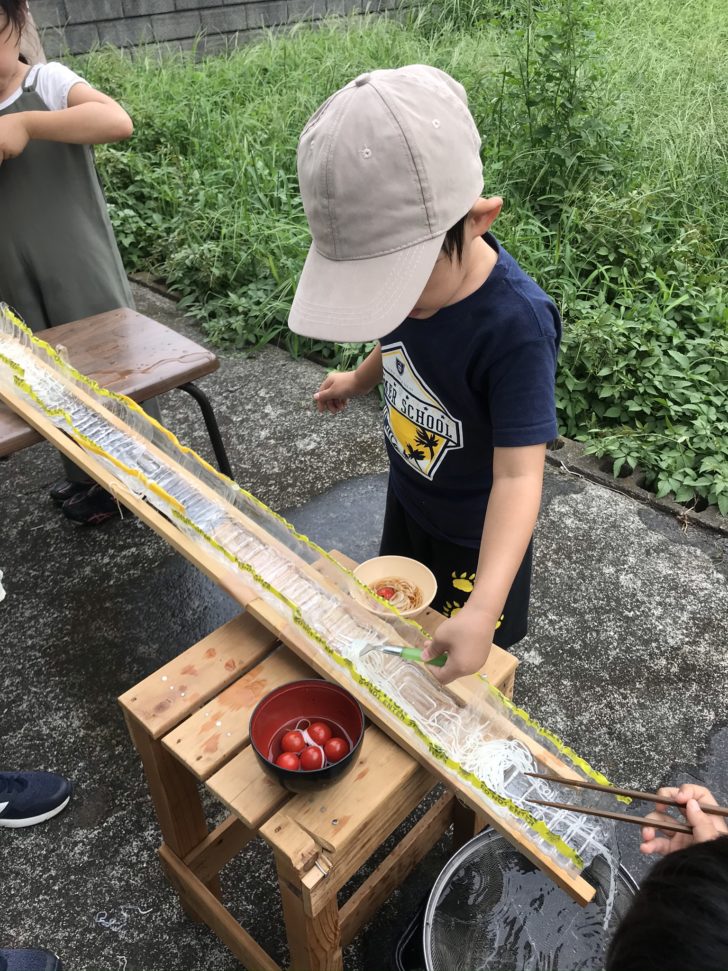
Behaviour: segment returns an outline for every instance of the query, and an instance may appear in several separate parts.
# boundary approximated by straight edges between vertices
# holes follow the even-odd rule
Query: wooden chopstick
[[[527,802],[543,806],[561,809],[582,814],[602,817],[618,821],[645,826],[650,826],[656,829],[667,831],[685,833],[692,833],[692,826],[669,819],[665,822],[654,821],[642,817],[593,808],[536,799],[526,799]]]
[[[684,808],[684,804],[668,798],[661,797],[656,794],[623,788],[614,787],[584,780],[567,779],[551,774],[530,772],[525,775],[559,784],[603,792],[617,796],[625,796],[633,799],[649,801],[666,805]],[[700,804],[701,811],[713,815],[728,817],[728,808],[710,804],[706,805]]]

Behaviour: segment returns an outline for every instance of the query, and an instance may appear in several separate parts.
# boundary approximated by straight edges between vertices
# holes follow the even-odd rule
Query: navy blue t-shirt
[[[497,253],[497,262],[484,284],[473,294],[425,319],[408,318],[381,341],[384,375],[385,405],[384,428],[391,468],[390,483],[403,508],[429,535],[467,547],[479,547],[491,485],[494,447],[516,447],[545,443],[557,437],[554,384],[561,325],[557,308],[492,235],[484,238]]]

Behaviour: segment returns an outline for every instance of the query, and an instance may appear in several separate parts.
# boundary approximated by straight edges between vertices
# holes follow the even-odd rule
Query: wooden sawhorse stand
[[[368,724],[359,760],[351,772],[333,787],[307,795],[292,795],[264,774],[249,743],[249,717],[260,698],[283,683],[317,675],[250,615],[243,613],[155,672],[119,699],[134,743],[141,757],[162,833],[161,860],[187,914],[210,927],[244,965],[255,971],[279,971],[278,966],[221,903],[218,873],[251,839],[262,835],[274,852],[290,955],[290,967],[296,971],[342,971],[342,951],[453,822],[456,848],[480,829],[474,813],[457,801],[450,791],[442,795],[342,907],[336,894],[436,785],[436,778],[376,727]],[[494,646],[484,670],[493,684],[511,696],[518,660]],[[198,790],[201,782],[230,809],[229,817],[209,833]],[[430,610],[422,625],[432,631],[443,618]]]

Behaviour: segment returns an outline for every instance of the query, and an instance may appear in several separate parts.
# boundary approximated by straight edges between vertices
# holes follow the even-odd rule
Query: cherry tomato
[[[308,729],[308,733],[311,739],[317,744],[323,746],[332,736],[332,731],[327,724],[320,722],[313,722]]]
[[[279,767],[290,770],[299,770],[300,766],[300,760],[297,754],[290,752],[284,752],[276,759],[275,764]]]
[[[281,740],[281,747],[284,752],[293,753],[300,753],[304,748],[306,743],[300,731],[295,730],[285,733]]]
[[[321,768],[323,764],[323,754],[320,748],[309,746],[301,753],[300,761],[302,769],[307,770],[313,770]]]
[[[332,762],[339,762],[349,751],[349,745],[347,741],[338,737],[333,737],[325,744],[324,749],[327,759]]]
[[[383,586],[376,590],[376,594],[380,597],[384,599],[389,600],[394,596],[396,591],[391,587],[387,586]]]

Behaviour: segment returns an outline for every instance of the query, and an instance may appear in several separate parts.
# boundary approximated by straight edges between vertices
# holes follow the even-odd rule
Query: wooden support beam
[[[342,942],[344,946],[351,942],[364,924],[371,920],[393,891],[399,887],[415,867],[424,857],[448,828],[455,799],[452,793],[445,793],[437,801],[396,846],[380,865],[340,909]]]
[[[230,815],[184,858],[184,863],[195,875],[200,880],[207,885],[220,871],[249,842],[257,836],[256,831],[246,827],[237,817]]]
[[[164,841],[177,856],[184,858],[208,838],[208,829],[195,779],[185,768],[164,749],[159,741],[151,738],[136,721],[125,714],[128,730],[141,759],[153,804]],[[221,895],[217,875],[211,875],[206,882],[206,889],[215,896]],[[198,921],[203,919],[198,911],[183,901],[183,905],[190,918]]]
[[[325,904],[313,918],[307,914],[298,887],[279,873],[279,886],[290,953],[290,971],[343,971],[343,961],[341,932],[338,907],[335,893],[330,895]]]
[[[186,900],[200,916],[207,925],[233,953],[245,967],[253,971],[281,971],[280,967],[268,954],[240,925],[224,906],[166,845],[162,845],[159,854],[170,880],[178,891],[182,900]]]

